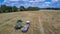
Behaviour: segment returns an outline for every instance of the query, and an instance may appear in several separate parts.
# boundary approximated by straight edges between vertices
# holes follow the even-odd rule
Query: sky
[[[0,5],[3,4],[7,5],[8,6],[14,6],[18,7],[22,6],[27,7],[31,6],[34,7],[46,8],[49,7],[60,8],[60,0],[0,0]]]

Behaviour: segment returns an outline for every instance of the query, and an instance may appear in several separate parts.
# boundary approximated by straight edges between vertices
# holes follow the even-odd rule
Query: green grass
[[[12,30],[10,29],[14,26],[11,24],[6,24],[0,27],[0,34],[2,34],[6,33],[5,34],[9,33],[10,34]],[[8,31],[7,32],[7,30],[8,30]],[[9,32],[9,30],[10,30],[10,31]],[[4,32],[5,33],[3,33],[3,32]]]
[[[11,24],[6,24],[1,27],[13,27],[13,25]]]

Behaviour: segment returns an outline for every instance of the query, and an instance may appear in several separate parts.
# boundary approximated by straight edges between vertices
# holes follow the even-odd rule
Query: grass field
[[[16,12],[8,13],[4,13],[0,14],[0,34],[60,34],[60,10],[42,10],[38,11],[28,11],[24,12],[26,11],[22,12]],[[22,19],[23,21],[22,25],[24,26],[26,20],[27,22],[27,20],[31,21],[30,24],[30,26],[28,32],[24,33],[20,31],[22,30],[15,30],[14,27],[16,23],[16,22],[18,19]]]

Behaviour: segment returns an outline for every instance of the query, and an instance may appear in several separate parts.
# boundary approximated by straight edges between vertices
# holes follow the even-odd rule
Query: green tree
[[[25,7],[24,6],[20,6],[19,10],[20,8],[20,11],[25,11]]]
[[[18,9],[15,5],[14,7],[13,5],[12,10],[14,12],[18,11]]]
[[[15,12],[19,9],[15,6],[12,7],[12,6],[1,5],[0,8],[0,13],[1,13],[5,12],[3,13],[8,12]]]
[[[5,12],[6,8],[6,5],[1,5],[0,12],[2,12],[0,13]]]
[[[36,7],[28,7],[27,10],[29,11],[33,11],[40,10],[40,8]]]

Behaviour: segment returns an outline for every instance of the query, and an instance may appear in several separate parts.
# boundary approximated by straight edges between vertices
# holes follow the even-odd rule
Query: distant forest
[[[43,8],[35,7],[31,7],[25,8],[24,6],[20,6],[18,9],[16,6],[12,6],[0,5],[0,13],[2,13],[13,12],[24,11],[33,11],[44,10],[60,10],[60,8]]]

